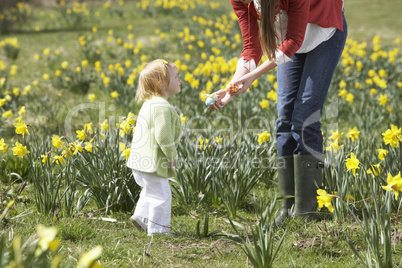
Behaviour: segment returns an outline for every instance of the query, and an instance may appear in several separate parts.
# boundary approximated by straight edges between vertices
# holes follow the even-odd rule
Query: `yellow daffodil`
[[[222,138],[218,137],[217,137],[213,140],[218,144],[222,144]]]
[[[90,142],[85,142],[85,150],[91,152],[92,154],[93,150],[93,144]]]
[[[67,61],[63,61],[61,64],[61,66],[63,69],[67,69],[69,64]]]
[[[350,158],[347,158],[346,163],[347,171],[352,170],[354,176],[356,176],[356,169],[360,169],[359,168],[360,161],[358,160],[353,152],[351,152]]]
[[[377,94],[377,90],[375,88],[371,88],[369,92],[371,96],[372,94],[373,96]]]
[[[207,94],[209,94],[204,90],[202,90],[199,94],[200,100],[203,102],[205,102],[207,98]]]
[[[81,61],[81,66],[85,68],[86,67],[89,65],[89,61],[88,60],[85,60]]]
[[[267,95],[267,98],[275,102],[276,105],[277,101],[277,92],[275,90],[271,90],[267,93],[266,97]]]
[[[390,99],[388,98],[387,94],[382,94],[378,97],[379,105],[381,106],[385,106]]]
[[[387,76],[387,72],[383,69],[380,69],[378,72],[379,76],[382,77],[386,77]]]
[[[266,131],[262,132],[260,135],[259,133],[258,140],[259,145],[263,145],[261,144],[270,140],[269,139],[271,135],[271,134]]]
[[[369,69],[368,75],[371,79],[372,78],[376,75],[376,72],[375,71],[371,69],[370,71]]]
[[[88,131],[89,134],[93,134],[94,132],[92,127],[92,123],[86,123],[88,124],[84,124],[84,130]]]
[[[129,113],[126,118],[127,123],[132,125],[136,123],[135,122],[134,114],[130,112]]]
[[[11,110],[9,110],[5,112],[1,115],[5,118],[10,118],[13,114]]]
[[[101,266],[96,264],[102,253],[102,247],[100,246],[96,246],[96,247],[87,252],[82,255],[78,262],[77,268],[88,268],[101,267]]]
[[[94,101],[95,101],[96,97],[96,95],[94,94],[88,94],[88,98],[91,102]]]
[[[8,148],[7,144],[4,142],[4,138],[3,138],[1,139],[0,140],[0,152],[1,150],[4,154],[5,152]]]
[[[342,97],[340,98],[345,98],[346,97],[348,93],[346,89],[340,89],[338,93],[338,96]]]
[[[15,145],[16,146],[12,148],[13,154],[13,155],[17,155],[21,157],[22,157],[26,154],[28,154],[31,152],[27,150],[26,146],[24,146],[18,142],[16,142]]]
[[[101,125],[100,123],[101,127],[101,131],[105,131],[108,130],[109,126],[109,124],[107,124],[107,118]]]
[[[185,122],[189,121],[187,120],[187,116],[184,116],[182,112],[180,115],[181,123],[182,121],[182,126],[186,125],[185,124]]]
[[[340,133],[339,132],[337,129],[334,133],[332,130],[330,132],[332,133],[330,137],[327,138],[334,141],[339,140],[337,141],[342,141],[341,136],[342,138],[343,133],[344,132]]]
[[[29,133],[27,125],[23,122],[22,121],[18,123],[13,124],[16,129],[16,133],[18,134],[22,134],[24,138],[25,133],[26,134],[30,135],[30,133]]]
[[[19,111],[18,114],[21,116],[25,114],[26,110],[25,106],[22,106]]]
[[[349,200],[354,200],[355,201],[356,200],[353,196],[349,195],[347,196],[345,196],[345,202],[347,202]],[[337,195],[337,191],[333,191],[335,192],[332,192],[333,195],[337,197],[339,197]]]
[[[55,72],[55,76],[58,77],[60,77],[62,74],[61,70],[56,70]]]
[[[259,104],[262,109],[265,109],[263,108],[268,109],[269,109],[269,104],[268,100],[264,99],[262,99],[262,100]]]
[[[110,79],[109,78],[105,76],[103,79],[103,83],[106,85],[108,85],[110,83]]]
[[[212,146],[207,144],[209,143],[208,139],[204,139],[206,140],[199,138],[198,139],[200,144],[199,145],[199,149],[201,150],[205,150],[210,147]]]
[[[354,100],[354,95],[352,93],[348,93],[346,96],[346,101],[350,103],[352,103]]]
[[[385,160],[385,156],[388,154],[388,150],[382,149],[377,149],[378,154],[378,158],[381,160]]]
[[[65,158],[61,155],[57,155],[53,157],[54,162],[58,165],[64,162],[65,160]]]
[[[402,183],[401,172],[399,172],[396,176],[392,176],[391,173],[388,173],[387,180],[388,185],[386,186],[382,186],[383,189],[389,191],[393,191],[395,195],[395,200],[397,200],[399,193],[399,191],[402,191]]]
[[[391,129],[388,129],[383,133],[382,134],[385,145],[391,144],[390,145],[395,148],[396,148],[399,146],[399,142],[402,140],[401,129],[400,127],[398,130],[397,126],[393,125],[391,125]]]
[[[76,131],[77,135],[77,139],[78,138],[81,140],[85,140],[86,136],[87,136],[85,132],[85,130],[78,130]]]
[[[254,88],[258,87],[259,84],[258,80],[254,80],[252,84],[252,85]]]
[[[48,162],[48,156],[46,155],[41,155],[42,163],[44,163],[44,164]]]
[[[318,189],[317,192],[318,196],[317,197],[317,201],[320,208],[321,208],[325,205],[331,213],[335,210],[334,209],[331,203],[332,200],[334,196],[333,195],[329,195],[326,191],[322,189]]]
[[[126,149],[126,145],[122,142],[120,142],[119,145],[119,149],[120,151],[124,151]]]
[[[72,153],[72,155],[76,155],[78,152],[82,152],[83,148],[80,141],[76,141],[69,144],[69,151],[68,155],[69,157]]]
[[[62,144],[62,142],[61,138],[56,135],[53,135],[52,138],[52,143],[55,148],[59,149]]]
[[[122,138],[123,137],[130,132],[131,125],[129,124],[127,120],[123,120],[119,126],[119,134]]]
[[[39,237],[38,247],[35,253],[36,256],[40,255],[41,253],[46,251],[49,249],[54,252],[55,251],[59,248],[60,242],[60,241],[55,239],[56,237],[57,231],[56,227],[45,227],[42,225],[38,225],[37,228],[38,237]]]
[[[127,161],[130,155],[131,149],[130,147],[126,147],[126,145],[124,143],[120,142],[119,145],[119,149],[122,153],[121,152],[121,156],[124,156]]]
[[[356,140],[360,139],[359,138],[360,131],[357,131],[357,129],[355,126],[353,129],[349,129],[348,133],[346,134],[347,138],[351,139],[353,143]]]
[[[116,98],[120,96],[120,94],[116,91],[114,91],[110,93],[110,96],[115,99]]]
[[[380,175],[381,172],[380,167],[380,163],[373,165],[370,166],[372,167],[367,170],[367,174],[372,174],[372,173],[376,176]]]
[[[16,87],[15,89],[14,87],[12,91],[13,95],[18,96],[20,95],[20,89]]]
[[[332,142],[329,141],[329,146],[325,148],[327,149],[324,150],[329,151],[331,151],[335,153],[337,153],[339,150],[340,149],[344,146],[343,145],[339,145],[338,142],[338,140],[336,140]]]

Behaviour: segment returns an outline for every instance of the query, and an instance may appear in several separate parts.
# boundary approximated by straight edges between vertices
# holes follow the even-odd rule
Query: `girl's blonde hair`
[[[174,64],[165,60],[161,59],[157,59],[146,64],[140,74],[138,86],[135,98],[136,102],[142,102],[154,96],[164,96],[163,90],[169,85],[170,81],[169,67],[173,67]]]

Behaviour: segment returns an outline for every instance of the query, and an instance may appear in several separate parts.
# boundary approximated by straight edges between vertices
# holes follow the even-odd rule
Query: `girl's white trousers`
[[[171,206],[172,196],[168,178],[161,177],[155,174],[145,173],[133,169],[133,173],[136,183],[142,187],[139,200],[138,200],[135,211],[133,216],[141,217],[148,220],[148,234],[161,233],[165,233],[169,232],[171,213]]]

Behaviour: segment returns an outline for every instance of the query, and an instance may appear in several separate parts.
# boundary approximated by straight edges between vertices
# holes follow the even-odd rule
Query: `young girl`
[[[148,231],[148,235],[159,234],[169,234],[171,214],[171,192],[168,179],[175,176],[174,167],[178,159],[176,149],[181,127],[180,118],[171,104],[167,101],[169,97],[180,92],[180,81],[177,67],[173,63],[158,59],[146,64],[140,75],[136,98],[137,102],[144,102],[140,110],[137,120],[131,147],[131,152],[126,166],[132,169],[136,183],[143,187],[134,214],[130,219],[138,230]]]

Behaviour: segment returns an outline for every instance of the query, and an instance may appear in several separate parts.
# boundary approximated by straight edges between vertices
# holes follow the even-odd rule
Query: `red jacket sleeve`
[[[240,58],[244,58],[245,60],[249,60],[254,59],[257,66],[262,56],[262,51],[259,38],[259,33],[258,16],[256,12],[255,8],[253,4],[245,4],[238,1],[230,0],[233,8],[234,12],[238,18],[239,25],[241,30],[243,42],[243,49],[241,53]]]
[[[286,37],[283,43],[279,46],[279,50],[281,50],[287,57],[292,57],[301,46],[303,42],[306,29],[309,18],[310,4],[310,0],[281,0],[280,3],[280,9],[286,10],[288,15],[288,23]]]

